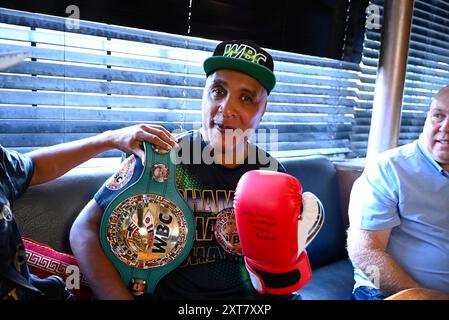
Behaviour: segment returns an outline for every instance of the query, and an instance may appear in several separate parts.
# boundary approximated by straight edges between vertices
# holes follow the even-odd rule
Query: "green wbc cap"
[[[219,69],[231,69],[245,73],[259,81],[269,94],[276,84],[276,80],[273,72],[274,66],[272,56],[267,52],[258,46],[255,42],[248,40],[233,40],[219,43],[215,49],[212,56],[206,59],[203,64],[204,71],[208,75]]]

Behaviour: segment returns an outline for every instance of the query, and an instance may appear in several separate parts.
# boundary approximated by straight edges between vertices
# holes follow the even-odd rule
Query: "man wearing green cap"
[[[248,137],[256,130],[266,110],[268,97],[276,82],[273,70],[273,60],[270,54],[250,40],[223,41],[217,45],[212,56],[206,59],[203,65],[207,78],[202,97],[202,127],[197,131],[188,132],[178,137],[182,161],[176,167],[176,187],[188,204],[194,214],[196,227],[194,244],[187,259],[177,268],[161,279],[152,296],[133,291],[132,283],[136,283],[140,279],[132,279],[131,283],[124,283],[119,273],[105,254],[100,244],[99,233],[102,216],[109,203],[121,192],[138,180],[143,170],[141,163],[130,158],[123,165],[129,173],[125,183],[118,185],[113,176],[107,181],[83,210],[75,221],[70,234],[71,246],[82,271],[98,299],[132,299],[137,297],[155,299],[259,299],[268,297],[260,295],[254,290],[244,265],[241,248],[238,239],[233,208],[234,191],[241,176],[248,171],[262,168],[280,171],[285,171],[274,158],[248,141]]]
[[[248,136],[257,128],[266,109],[268,95],[274,87],[276,81],[273,72],[273,61],[271,56],[251,40],[221,42],[217,47],[212,56],[205,60],[203,64],[207,77],[202,103],[202,125],[201,132],[205,140],[211,145],[215,152],[214,159],[228,167],[236,166],[248,157]],[[227,161],[232,153],[235,157],[231,161]],[[234,144],[225,142],[235,140]]]

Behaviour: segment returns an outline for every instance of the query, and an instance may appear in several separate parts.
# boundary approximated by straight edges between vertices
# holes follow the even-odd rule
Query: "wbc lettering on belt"
[[[141,194],[129,198],[123,201],[114,209],[109,218],[106,238],[111,250],[118,259],[131,266],[145,269],[163,266],[174,260],[181,252],[185,245],[187,240],[187,222],[181,210],[169,200],[161,196],[153,194]]]

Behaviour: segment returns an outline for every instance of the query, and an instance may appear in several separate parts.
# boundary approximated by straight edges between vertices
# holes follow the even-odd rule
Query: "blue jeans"
[[[372,287],[365,286],[361,286],[356,288],[352,294],[352,300],[381,300],[385,299],[385,297],[380,290]]]

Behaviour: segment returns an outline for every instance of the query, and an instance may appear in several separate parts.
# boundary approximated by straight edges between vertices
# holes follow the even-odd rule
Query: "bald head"
[[[435,102],[435,100],[437,100],[443,103],[448,102],[449,104],[449,85],[447,85],[439,90],[432,100],[432,106]]]
[[[449,171],[449,85],[439,90],[433,99],[428,113],[426,119],[420,139],[423,145],[429,152],[433,159],[439,163],[445,170]]]

